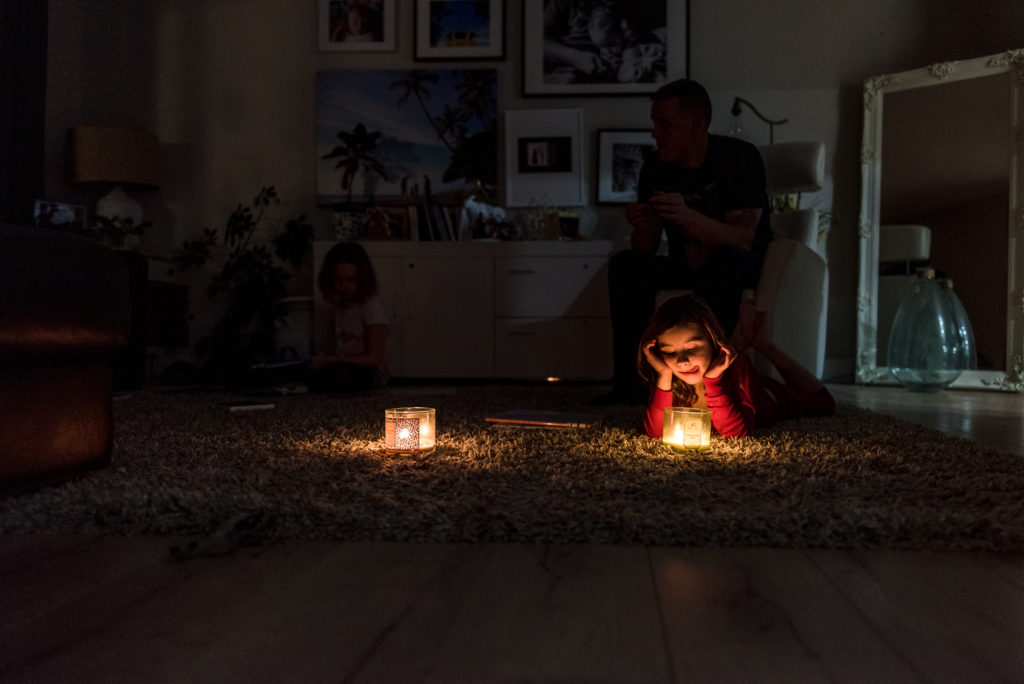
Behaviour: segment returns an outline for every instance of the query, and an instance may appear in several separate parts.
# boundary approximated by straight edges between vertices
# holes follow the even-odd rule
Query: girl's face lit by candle
[[[701,383],[706,372],[713,360],[712,345],[705,335],[703,327],[693,324],[686,324],[670,328],[657,337],[655,349],[675,376],[687,384],[694,385]]]

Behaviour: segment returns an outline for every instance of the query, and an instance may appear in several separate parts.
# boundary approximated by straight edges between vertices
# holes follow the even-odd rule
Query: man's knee
[[[654,261],[654,256],[647,254],[635,250],[629,249],[618,252],[612,256],[609,262],[609,273],[610,277],[614,275],[641,272],[649,272],[651,265]]]

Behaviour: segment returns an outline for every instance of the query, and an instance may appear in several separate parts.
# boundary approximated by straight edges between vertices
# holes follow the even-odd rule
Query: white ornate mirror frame
[[[956,62],[941,63],[919,69],[868,78],[864,86],[864,125],[861,152],[862,194],[858,232],[860,237],[856,382],[870,384],[896,384],[887,367],[878,365],[878,329],[879,261],[883,115],[883,99],[887,93],[1010,72],[1010,131],[1009,207],[1007,251],[1007,311],[1005,371],[977,370],[963,373],[951,387],[1024,391],[1024,205],[1024,103],[1020,100],[1024,86],[1024,48],[991,56]]]

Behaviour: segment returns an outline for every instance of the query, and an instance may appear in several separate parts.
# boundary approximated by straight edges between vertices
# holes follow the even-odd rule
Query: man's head
[[[652,135],[656,142],[660,161],[668,163],[678,163],[690,167],[699,165],[703,160],[706,151],[711,112],[710,98],[702,85],[689,79],[679,79],[661,87],[652,95],[651,118],[654,128]]]

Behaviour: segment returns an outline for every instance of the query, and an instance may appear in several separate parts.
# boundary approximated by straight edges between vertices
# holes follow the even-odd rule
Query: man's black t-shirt
[[[661,163],[655,149],[646,156],[638,180],[638,202],[648,202],[653,191],[678,192],[683,195],[688,206],[717,221],[724,221],[725,212],[742,209],[761,208],[762,212],[751,250],[762,255],[772,237],[769,206],[766,190],[764,163],[756,147],[746,141],[726,136],[710,135],[707,153],[703,163],[697,168],[685,169],[676,164]],[[689,239],[684,236],[680,227],[665,222],[665,230],[671,255],[681,256]]]

